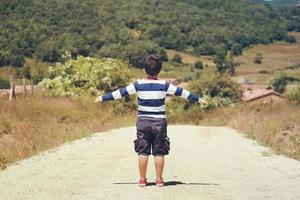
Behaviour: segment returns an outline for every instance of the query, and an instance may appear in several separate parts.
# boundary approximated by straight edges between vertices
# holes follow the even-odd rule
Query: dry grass
[[[129,29],[129,32],[132,38],[136,39],[141,38],[139,37],[143,34],[142,33],[140,30],[134,29]]]
[[[129,106],[125,108],[122,103],[116,102],[94,105],[91,98],[82,98],[78,99],[70,98],[56,98],[39,95],[27,98],[20,97],[13,103],[9,104],[6,98],[0,98],[0,168],[4,168],[9,164],[20,159],[23,159],[40,152],[59,145],[65,142],[88,136],[92,133],[105,130],[110,128],[114,128],[134,124],[135,112],[131,112],[135,106]]]
[[[0,78],[7,79],[9,79],[11,72],[11,71],[10,67],[0,67]]]
[[[275,75],[273,74],[281,70],[285,70],[285,68],[291,65],[300,63],[300,33],[289,33],[296,37],[298,42],[294,44],[290,44],[282,42],[277,42],[273,44],[269,45],[257,45],[244,51],[243,55],[235,59],[242,64],[237,68],[235,76],[244,76],[258,84],[268,84],[269,79]],[[255,64],[254,59],[257,53],[262,53],[263,57],[263,61],[262,64]],[[264,70],[270,73],[268,74],[260,74],[259,72]],[[291,74],[290,70],[287,71]]]
[[[251,105],[243,103],[234,107],[230,107],[216,110],[206,115],[201,123],[207,125],[214,125],[229,126],[247,134],[251,138],[256,140],[262,144],[271,147],[276,154],[283,154],[294,159],[300,160],[300,106],[292,105],[285,103],[280,104],[276,103],[265,105]]]

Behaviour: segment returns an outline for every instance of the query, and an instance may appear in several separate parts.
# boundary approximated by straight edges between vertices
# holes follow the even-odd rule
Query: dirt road
[[[152,199],[186,199],[190,200],[197,199],[205,200],[222,199],[261,200],[259,199],[282,200],[300,199],[300,162],[281,156],[274,155],[266,148],[228,128],[185,126],[169,126],[169,135],[171,142],[171,154],[166,157],[166,168],[165,173],[166,187],[158,188],[153,185],[140,189],[137,184],[138,176],[136,162],[136,156],[133,150],[133,141],[135,137],[135,127],[118,129],[105,133],[96,134],[91,137],[73,142],[23,161],[0,172],[0,200],[32,200],[81,199],[86,200],[127,199],[132,200],[137,199],[141,200]],[[149,168],[148,179],[152,182],[154,177],[153,162],[151,158]]]

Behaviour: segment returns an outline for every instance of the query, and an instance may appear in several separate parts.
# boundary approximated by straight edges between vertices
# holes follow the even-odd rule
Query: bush
[[[276,76],[272,81],[271,79],[271,86],[276,92],[283,93],[285,90],[286,85],[290,82],[296,81],[300,81],[299,80],[284,73],[280,73],[280,74]]]
[[[254,59],[254,63],[259,64],[263,63],[262,62],[263,57],[261,53],[257,53],[255,58]]]
[[[36,85],[44,79],[45,78],[41,75],[40,74],[32,76],[32,80],[34,85]]]
[[[290,70],[294,70],[300,68],[300,64],[295,64],[291,65],[285,68],[286,69]]]
[[[189,76],[185,76],[183,80],[184,82],[188,82],[192,80],[193,80],[192,76],[188,75]]]
[[[291,43],[296,43],[297,42],[295,37],[290,35],[286,35],[284,39],[286,42]]]
[[[97,59],[88,57],[84,57],[80,56],[76,59],[73,59],[69,56],[68,60],[64,64],[59,64],[54,68],[50,68],[49,72],[50,78],[46,78],[39,84],[43,89],[48,91],[51,95],[60,96],[76,96],[84,94],[95,95],[99,95],[116,89],[122,86],[126,86],[131,79],[131,75],[126,64],[120,60],[114,59]]]
[[[231,50],[233,54],[233,55],[237,56],[242,55],[242,53],[243,49],[241,45],[237,43],[234,43],[231,48]]]
[[[3,79],[0,78],[0,89],[10,89],[10,81]]]
[[[26,66],[27,67],[16,68],[16,74],[18,78],[23,78],[21,77],[25,76],[25,78],[30,79],[31,77],[31,72],[30,67]]]
[[[262,74],[270,74],[270,72],[266,70],[260,70],[259,73]]]
[[[172,59],[172,62],[178,63],[182,63],[182,57],[179,55],[177,54],[176,53]]]
[[[203,69],[203,65],[204,66],[202,61],[197,61],[195,64],[195,68],[198,69]]]
[[[208,96],[214,98],[224,98],[228,99],[232,102],[236,102],[239,101],[242,93],[241,89],[239,84],[233,81],[227,76],[223,76],[219,77],[218,76],[215,76],[211,77],[206,77],[206,78],[194,81],[191,83],[189,89],[203,96]]]
[[[224,74],[226,73],[230,75],[233,75],[235,71],[235,68],[240,64],[234,61],[234,57],[232,53],[233,52],[229,52],[223,51],[225,50],[220,47],[218,47],[218,49],[217,53],[213,58],[214,63],[216,64],[217,72],[219,74]]]
[[[289,92],[286,94],[288,95],[286,95],[290,103],[295,104],[300,104],[300,85],[297,86],[297,87],[293,89]]]

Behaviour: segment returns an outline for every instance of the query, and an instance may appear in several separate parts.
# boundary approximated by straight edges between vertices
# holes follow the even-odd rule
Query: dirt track
[[[244,200],[269,199],[296,200],[300,199],[300,162],[281,156],[274,155],[266,148],[259,145],[252,140],[247,139],[233,130],[228,128],[185,126],[169,126],[169,135],[171,142],[171,154],[166,157],[166,168],[165,173],[166,187],[161,188],[151,185],[145,188],[139,188],[137,184],[138,174],[136,162],[136,156],[133,150],[133,141],[135,137],[135,127],[118,129],[105,133],[96,134],[91,137],[70,143],[53,150],[20,162],[0,172],[0,199],[40,200],[51,199],[82,199],[86,200],[93,199],[105,200],[110,199],[127,199],[131,200],[138,199],[186,199],[190,200],[197,199],[240,199]],[[148,179],[153,182],[154,172],[152,158],[149,167]]]

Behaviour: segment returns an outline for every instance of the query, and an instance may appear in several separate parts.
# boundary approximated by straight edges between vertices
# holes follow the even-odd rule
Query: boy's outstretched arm
[[[207,104],[208,103],[197,95],[193,94],[187,90],[184,89],[176,86],[170,83],[169,84],[167,91],[167,94],[178,96],[179,96],[186,99],[196,102]]]
[[[135,87],[134,83],[132,83],[126,87],[122,88],[119,89],[113,92],[110,92],[105,95],[101,96],[99,96],[95,99],[94,103],[101,102],[101,101],[105,101],[116,100],[126,96],[127,95],[131,95],[136,93],[137,92]]]

